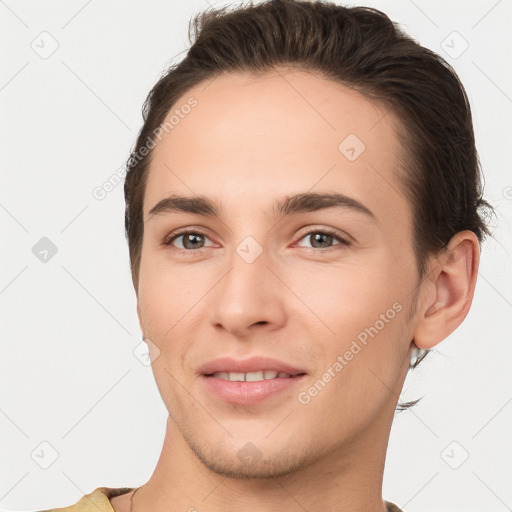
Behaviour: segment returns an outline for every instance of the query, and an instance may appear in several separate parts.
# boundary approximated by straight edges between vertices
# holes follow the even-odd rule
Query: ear
[[[421,349],[429,349],[436,345],[451,334],[464,320],[471,306],[477,279],[480,255],[480,246],[477,236],[471,231],[462,231],[453,236],[445,250],[434,265],[428,282],[426,295],[428,299],[424,301],[420,315],[420,320],[415,329],[413,339],[416,346]]]

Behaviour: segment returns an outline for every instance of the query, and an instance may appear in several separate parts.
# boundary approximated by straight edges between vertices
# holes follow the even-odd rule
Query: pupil
[[[194,249],[196,248],[193,244],[198,241],[197,239],[202,235],[194,234],[189,234],[185,237],[184,242],[184,246],[185,248]],[[192,246],[189,246],[189,244],[192,244]]]
[[[331,240],[332,242],[332,236],[327,234],[317,233],[311,236],[315,237],[314,238],[314,243],[311,245],[315,246],[315,243],[318,241],[322,244],[321,238],[327,239],[323,241],[324,247],[326,243],[328,244]]]

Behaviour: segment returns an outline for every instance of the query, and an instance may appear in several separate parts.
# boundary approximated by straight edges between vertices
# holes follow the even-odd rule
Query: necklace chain
[[[131,496],[130,501],[130,512],[133,512],[133,499],[135,495],[137,492],[141,487],[138,487],[133,493]]]

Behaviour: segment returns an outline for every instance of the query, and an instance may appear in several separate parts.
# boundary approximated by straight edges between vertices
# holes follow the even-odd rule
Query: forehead
[[[397,135],[398,121],[390,111],[353,89],[306,71],[288,68],[266,73],[229,73],[201,83],[188,91],[173,106],[166,119],[174,115],[172,126],[154,148],[144,203],[144,216],[157,201],[170,194],[210,196],[237,209],[248,208],[248,200],[260,209],[270,208],[274,200],[290,194],[312,191],[317,192],[338,191],[372,205],[372,209],[390,222],[407,222],[409,209],[397,177],[402,151]],[[193,108],[183,107],[195,103]]]

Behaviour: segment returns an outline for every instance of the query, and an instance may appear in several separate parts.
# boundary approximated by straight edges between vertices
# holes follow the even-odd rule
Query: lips
[[[228,357],[218,358],[207,363],[199,369],[199,374],[207,376],[211,376],[215,373],[234,373],[245,374],[255,372],[272,372],[285,373],[294,376],[306,374],[305,370],[275,359],[261,356],[256,357],[240,360]]]

